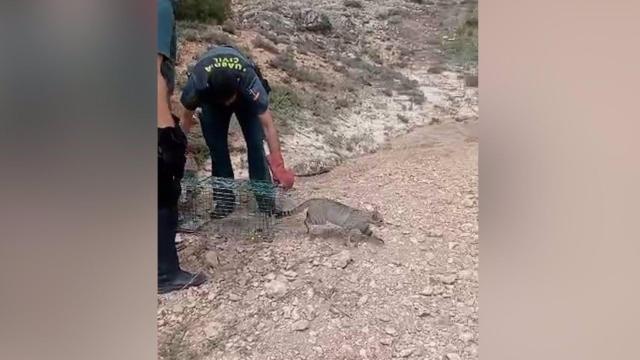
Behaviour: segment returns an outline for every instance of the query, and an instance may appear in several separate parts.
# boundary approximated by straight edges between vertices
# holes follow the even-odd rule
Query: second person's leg
[[[228,133],[232,110],[224,107],[216,107],[204,106],[200,121],[203,135],[209,149],[212,161],[212,173],[213,199],[215,206],[212,215],[217,218],[223,217],[229,214],[234,210],[235,198],[233,189],[231,188],[234,176],[233,168],[231,162],[228,145]]]

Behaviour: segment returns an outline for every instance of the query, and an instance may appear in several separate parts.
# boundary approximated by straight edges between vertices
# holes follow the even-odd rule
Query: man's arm
[[[200,105],[200,101],[196,90],[197,86],[196,83],[198,80],[197,74],[190,74],[186,84],[182,91],[180,102],[182,106],[181,121],[181,126],[186,135],[188,134],[194,122],[193,117],[195,111]]]
[[[277,131],[270,110],[266,110],[263,114],[259,115],[259,118],[264,131],[265,136],[269,149],[270,154],[277,154],[281,153],[280,143]]]
[[[169,102],[169,92],[167,84],[164,78],[161,73],[161,69],[162,63],[164,59],[162,55],[158,54],[157,57],[157,124],[158,128],[170,127],[174,127],[175,124],[172,117]]]
[[[192,126],[194,122],[193,119],[194,111],[189,110],[183,107],[183,111],[182,111],[180,124],[184,133],[187,134],[189,133]]]
[[[265,136],[270,152],[267,158],[272,174],[276,183],[278,183],[285,189],[290,189],[293,185],[295,180],[295,176],[293,172],[285,167],[284,160],[282,156],[278,134],[270,111],[268,110],[258,116],[262,125]]]

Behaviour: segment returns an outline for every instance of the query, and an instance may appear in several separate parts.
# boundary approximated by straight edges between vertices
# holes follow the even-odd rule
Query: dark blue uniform
[[[230,178],[234,177],[228,149],[228,131],[231,117],[234,112],[243,131],[248,151],[249,174],[252,180],[271,181],[263,147],[264,132],[258,117],[268,109],[269,103],[268,92],[261,78],[258,74],[255,64],[235,48],[224,46],[219,46],[209,51],[203,55],[194,67],[181,96],[181,102],[184,107],[192,111],[199,107],[202,109],[201,122],[202,132],[211,154],[214,164],[212,175],[216,177]],[[208,82],[211,72],[223,71],[226,75],[239,79],[239,92],[235,101],[229,107],[216,103],[216,99],[212,99],[209,94],[210,86],[216,86]]]
[[[180,141],[175,141],[180,137],[179,128],[158,130],[159,153],[158,162],[158,275],[160,279],[172,276],[180,270],[175,241],[178,219],[177,202],[181,191],[180,184],[182,169],[184,163],[180,153],[183,146]],[[157,53],[163,56],[163,61],[161,67],[161,73],[165,79],[169,90],[173,91],[175,75],[174,65],[176,58],[176,41],[174,11],[174,3],[170,0],[157,0],[158,18],[157,27]]]

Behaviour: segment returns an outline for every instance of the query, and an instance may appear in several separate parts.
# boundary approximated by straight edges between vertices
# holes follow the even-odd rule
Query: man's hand
[[[280,152],[276,153],[272,153],[266,157],[273,176],[275,182],[281,186],[286,190],[290,189],[294,183],[295,177],[294,173],[290,170],[285,168],[284,161]]]

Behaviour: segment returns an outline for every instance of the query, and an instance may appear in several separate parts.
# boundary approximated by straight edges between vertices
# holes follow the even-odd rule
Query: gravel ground
[[[392,225],[375,230],[375,234],[386,241],[384,245],[363,241],[356,247],[345,248],[342,232],[329,228],[320,228],[307,236],[301,216],[288,219],[279,227],[274,242],[268,243],[206,235],[187,235],[185,249],[181,254],[188,267],[206,269],[214,279],[203,287],[160,297],[158,313],[161,355],[165,358],[222,359],[382,359],[399,358],[422,359],[478,359],[478,302],[477,143],[473,124],[444,124],[422,128],[394,141],[383,151],[348,161],[327,174],[300,180],[293,197],[327,196],[357,207],[377,206]]]

